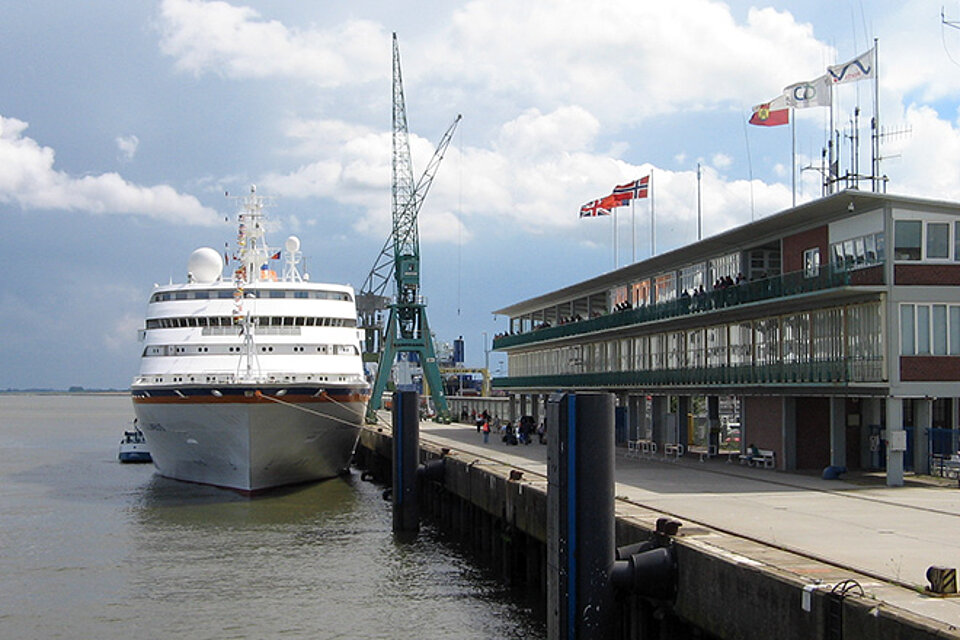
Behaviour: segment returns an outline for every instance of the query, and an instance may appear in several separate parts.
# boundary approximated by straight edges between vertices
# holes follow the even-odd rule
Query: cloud
[[[424,241],[441,241],[485,231],[495,233],[505,230],[539,235],[585,229],[575,215],[580,203],[606,194],[614,183],[634,179],[655,167],[623,160],[630,146],[622,139],[656,116],[676,124],[692,113],[740,110],[778,93],[788,83],[817,75],[828,64],[862,52],[845,50],[842,56],[815,37],[813,28],[788,12],[771,8],[751,8],[740,17],[726,4],[712,0],[679,0],[668,5],[611,0],[602,12],[574,0],[529,3],[483,0],[456,7],[427,38],[412,39],[404,50],[419,91],[448,108],[451,96],[471,105],[474,145],[451,145],[420,215]],[[353,95],[361,84],[386,76],[390,37],[378,23],[353,20],[325,28],[295,28],[264,17],[250,7],[197,0],[165,0],[160,8],[161,47],[182,71],[236,78],[304,79],[325,88],[349,88]],[[286,197],[319,197],[333,201],[352,217],[354,230],[380,237],[390,223],[391,133],[343,118],[291,118],[279,156],[302,161],[298,166],[272,171],[257,181]],[[902,157],[883,164],[899,189],[937,197],[960,196],[960,185],[949,169],[960,161],[960,137],[954,124],[928,107],[901,107],[902,95],[889,92],[882,106],[886,123],[899,111],[914,130],[913,137],[899,145]],[[721,152],[708,156],[712,170],[705,207],[713,209],[706,231],[769,213],[790,205],[789,166],[768,163],[777,185],[716,175],[739,165],[735,156]],[[938,37],[914,44],[894,32],[884,49],[887,87],[920,95],[931,93],[931,80],[944,76],[944,55],[932,48]],[[677,230],[695,219],[693,172],[657,168],[656,191]],[[412,133],[410,140],[415,169],[426,166],[436,143]],[[919,0],[910,0],[906,8],[883,18],[920,23]],[[812,196],[820,195],[815,173],[802,174],[801,188]],[[911,45],[931,64],[919,71],[909,65]],[[841,92],[841,103],[860,94],[851,86]],[[676,167],[698,152],[676,154]],[[610,15],[617,15],[617,28],[610,29]],[[591,229],[579,237],[594,242]]]
[[[125,136],[118,136],[115,141],[123,159],[127,161],[132,160],[136,153],[139,145],[139,138],[135,135],[129,135]]]
[[[578,242],[605,242],[598,236],[609,233],[607,225],[586,226],[576,215],[581,203],[606,195],[615,185],[656,171],[655,188],[658,207],[669,224],[664,227],[661,247],[692,240],[685,236],[696,220],[696,171],[675,172],[613,158],[598,147],[599,125],[597,119],[581,107],[564,107],[545,114],[533,108],[500,125],[489,148],[450,146],[419,216],[423,242],[462,242],[476,236],[492,237],[507,230],[541,236],[576,231]],[[324,158],[284,174],[274,173],[258,181],[270,190],[291,197],[321,196],[358,211],[352,223],[355,231],[379,238],[390,228],[391,133],[379,132],[338,121],[295,122],[286,129],[295,147],[322,151]],[[704,189],[712,201],[704,206],[712,216],[704,228],[710,234],[790,205],[789,188],[755,181],[728,181],[709,168],[704,169]],[[414,134],[410,139],[415,168],[424,167],[434,152],[434,143]],[[717,153],[712,160],[718,169],[729,165],[730,157]]]
[[[883,153],[888,159],[881,164],[881,173],[897,176],[888,189],[895,192],[938,199],[960,200],[960,185],[958,181],[956,168],[960,165],[960,132],[954,124],[939,117],[935,110],[927,106],[912,105],[905,110],[903,117],[906,133],[898,139],[893,137],[884,145]]]
[[[576,0],[519,4],[510,0],[472,1],[455,13],[449,27],[432,42],[423,57],[435,61],[435,75],[454,76],[483,87],[492,96],[501,97],[511,105],[516,96],[549,109],[568,103],[579,103],[605,123],[635,123],[654,115],[740,104],[778,91],[793,78],[804,78],[820,67],[831,50],[814,37],[812,25],[798,23],[790,13],[771,9],[749,9],[745,23],[736,22],[728,5],[711,0],[678,0],[669,4],[615,0],[605,3],[602,11]],[[776,64],[771,64],[768,52],[776,52]]]
[[[172,187],[165,185],[145,187],[132,184],[114,172],[76,178],[54,169],[55,153],[53,149],[42,146],[32,139],[23,135],[28,126],[27,122],[0,116],[0,202],[17,204],[24,209],[46,209],[73,210],[91,213],[121,213],[156,217],[192,224],[214,224],[219,218],[219,214],[202,204],[194,197],[177,193]]]
[[[723,153],[715,153],[712,158],[711,162],[713,167],[717,169],[728,169],[733,163],[733,158],[727,154]]]
[[[641,3],[630,0],[610,0],[602,11],[576,0],[524,3],[507,0],[485,0],[465,3],[431,38],[411,41],[405,54],[417,79],[452,100],[486,103],[492,109],[517,111],[533,103],[548,111],[576,103],[608,124],[637,122],[654,115],[757,102],[794,79],[807,77],[834,53],[814,37],[812,25],[798,23],[789,12],[767,8],[749,10],[745,22],[738,22],[726,4],[712,0],[678,0],[672,3]],[[220,1],[164,0],[159,11],[160,50],[174,58],[177,69],[198,75],[211,73],[233,78],[290,78],[308,81],[325,88],[352,86],[384,79],[389,70],[390,37],[383,25],[367,20],[349,20],[328,28],[297,28],[264,18],[254,9]],[[772,65],[766,52],[777,51],[777,63]],[[617,16],[615,28],[611,28],[611,16]]]
[[[199,0],[164,0],[160,9],[161,51],[176,59],[177,69],[195,74],[213,73],[235,78],[285,77],[309,80],[324,88],[362,83],[383,77],[388,70],[383,61],[390,60],[389,37],[381,25],[365,20],[352,20],[328,30],[290,28],[275,20],[266,21],[252,8],[233,6],[225,2],[206,2]]]

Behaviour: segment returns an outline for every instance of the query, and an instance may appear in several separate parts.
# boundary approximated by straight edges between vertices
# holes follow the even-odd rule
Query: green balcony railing
[[[493,387],[502,389],[519,388],[583,388],[711,386],[784,385],[806,384],[811,385],[834,385],[855,382],[879,382],[883,380],[882,357],[860,357],[834,361],[784,363],[765,365],[742,365],[694,368],[592,373],[576,373],[530,376],[515,376],[493,379]]]
[[[499,350],[554,339],[568,337],[643,323],[668,319],[750,303],[813,292],[850,285],[850,272],[845,270],[834,271],[823,266],[818,276],[807,277],[803,272],[793,272],[775,277],[747,282],[721,289],[712,290],[698,296],[684,297],[652,305],[643,306],[575,322],[535,329],[525,333],[499,336],[493,340],[493,350]]]

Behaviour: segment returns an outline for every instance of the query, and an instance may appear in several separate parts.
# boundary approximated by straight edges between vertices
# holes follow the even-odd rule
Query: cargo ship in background
[[[241,199],[234,270],[225,280],[223,256],[216,250],[205,246],[190,254],[185,283],[154,286],[140,338],[143,345],[139,372],[131,387],[134,409],[158,472],[163,476],[250,492],[331,477],[348,469],[370,393],[362,362],[354,290],[348,285],[313,283],[301,271],[300,239],[290,235],[281,251],[270,248],[265,239],[264,200],[252,186],[249,195]],[[283,266],[279,277],[271,265],[273,260]]]

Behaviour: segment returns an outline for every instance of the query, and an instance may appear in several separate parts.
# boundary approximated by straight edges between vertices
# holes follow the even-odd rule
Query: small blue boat
[[[122,439],[120,440],[118,458],[121,463],[148,463],[152,462],[152,458],[142,431],[140,430],[135,421],[131,430],[125,430]]]

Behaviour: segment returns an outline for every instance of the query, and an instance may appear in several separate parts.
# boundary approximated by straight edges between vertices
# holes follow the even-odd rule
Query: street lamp
[[[487,342],[487,331],[482,332],[483,340],[483,346],[485,358],[485,369],[489,372],[489,354],[490,350],[488,349]]]

